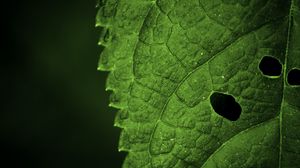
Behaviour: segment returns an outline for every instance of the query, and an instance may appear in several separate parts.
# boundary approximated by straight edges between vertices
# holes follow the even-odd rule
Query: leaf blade
[[[289,2],[281,0],[267,1],[232,1],[214,2],[201,0],[188,3],[181,1],[149,1],[143,0],[136,4],[132,1],[120,2],[115,5],[116,15],[111,18],[112,39],[116,41],[107,46],[103,53],[110,61],[100,61],[100,69],[112,71],[109,77],[107,88],[114,91],[115,97],[111,106],[121,109],[116,118],[116,126],[123,128],[119,146],[120,150],[129,152],[123,167],[201,167],[220,146],[232,137],[255,125],[260,124],[282,114],[279,97],[285,94],[283,81],[284,77],[276,79],[267,79],[259,74],[257,65],[261,56],[270,54],[275,55],[281,62],[286,63],[283,52],[285,48],[288,20]],[[234,96],[244,109],[241,120],[233,124],[221,118],[213,112],[207,100],[213,91],[223,92]],[[110,68],[102,68],[107,62]],[[230,65],[234,62],[244,66]],[[173,132],[170,136],[167,132]],[[209,138],[213,142],[207,142]]]

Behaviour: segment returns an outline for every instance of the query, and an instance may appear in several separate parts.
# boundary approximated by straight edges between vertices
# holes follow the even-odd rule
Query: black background
[[[109,92],[105,92],[105,80],[108,73],[96,71],[100,53],[102,48],[97,45],[100,30],[95,27],[96,4],[95,0],[75,0],[71,1],[53,0],[36,1],[32,0],[6,2],[1,4],[1,80],[2,103],[1,110],[1,153],[5,155],[1,159],[1,165],[10,164],[4,167],[38,167],[43,168],[74,167],[120,167],[125,154],[117,151],[118,140],[120,129],[113,127],[113,122],[116,110],[108,107]]]

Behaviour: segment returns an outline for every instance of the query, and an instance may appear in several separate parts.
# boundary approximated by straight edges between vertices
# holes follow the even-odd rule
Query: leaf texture
[[[98,69],[104,71],[110,71],[107,81],[106,89],[113,91],[109,105],[119,109],[115,122],[115,126],[122,128],[119,144],[119,150],[129,152],[122,166],[127,168],[186,168],[297,168],[300,164],[300,90],[299,86],[291,86],[286,81],[287,73],[294,68],[300,68],[300,0],[116,0],[105,0],[99,2],[99,10],[97,15],[96,26],[102,27],[102,33],[100,37],[99,44],[105,47],[101,54]],[[230,121],[214,112],[209,99],[212,92],[220,92],[232,95],[242,108],[242,113],[237,121]],[[282,74],[276,78],[271,78],[262,74],[258,66],[262,58],[267,55],[271,55],[280,61],[283,66]]]

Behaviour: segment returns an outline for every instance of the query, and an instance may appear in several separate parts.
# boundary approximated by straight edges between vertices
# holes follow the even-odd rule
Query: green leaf
[[[119,146],[119,150],[129,152],[122,167],[139,168],[145,167],[158,168],[172,167],[205,168],[296,168],[300,163],[300,87],[288,84],[286,79],[289,71],[294,68],[300,68],[300,0],[140,0],[108,0],[100,2],[96,25],[102,27],[102,33],[99,43],[105,47],[101,54],[99,66],[99,70],[110,71],[107,81],[107,90],[113,91],[110,106],[120,109],[114,122],[116,126],[122,128]],[[230,94],[242,110],[236,121],[232,121],[214,111],[210,100],[213,93],[220,93],[225,97]],[[264,56],[271,56],[282,64],[282,71],[280,75],[275,77],[264,75],[259,66],[260,62]]]

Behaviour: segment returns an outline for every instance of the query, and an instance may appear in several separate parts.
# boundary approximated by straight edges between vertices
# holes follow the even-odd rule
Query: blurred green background
[[[97,45],[100,30],[95,28],[96,4],[95,0],[75,0],[71,1],[55,0],[48,0],[40,1],[28,0],[26,1],[11,1],[1,5],[2,34],[1,41],[3,49],[1,51],[1,86],[3,101],[1,112],[1,136],[2,152],[5,156],[1,165],[9,162],[10,167],[37,167],[41,168],[78,167],[120,167],[125,154],[117,151],[118,140],[120,130],[112,126],[116,110],[108,107],[109,92],[105,92],[105,80],[108,73],[96,71],[100,53],[102,48]]]

